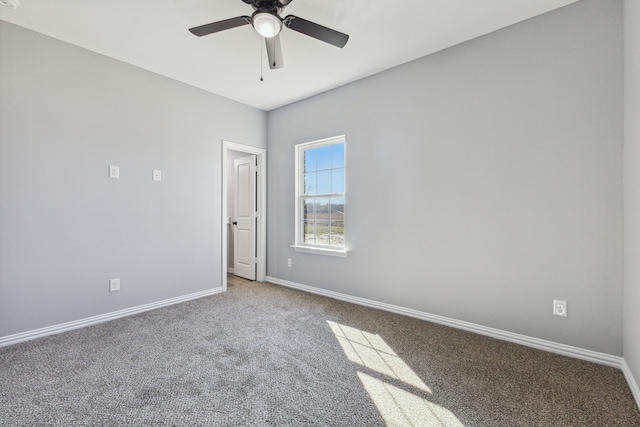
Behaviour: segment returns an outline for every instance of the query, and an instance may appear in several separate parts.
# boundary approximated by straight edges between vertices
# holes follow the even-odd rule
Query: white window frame
[[[291,246],[296,252],[308,253],[346,258],[348,253],[347,249],[346,230],[346,207],[344,220],[345,234],[345,246],[341,248],[318,245],[313,245],[304,243],[302,237],[303,233],[302,228],[302,205],[301,201],[304,196],[302,193],[304,186],[304,158],[303,154],[306,149],[332,145],[338,143],[344,143],[345,149],[344,157],[345,169],[345,189],[344,193],[337,193],[333,195],[334,196],[338,194],[345,199],[346,206],[347,184],[346,180],[347,158],[347,151],[345,134],[325,139],[295,145],[295,244]],[[333,196],[329,193],[327,197]]]

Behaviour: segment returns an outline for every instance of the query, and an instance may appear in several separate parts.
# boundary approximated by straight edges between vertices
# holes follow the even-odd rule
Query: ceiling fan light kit
[[[282,29],[283,24],[279,17],[270,12],[266,11],[256,11],[251,18],[252,24],[257,33],[263,37],[268,38],[274,37],[278,35]]]
[[[254,10],[253,16],[240,16],[195,27],[188,29],[191,33],[199,37],[241,26],[251,24],[259,35],[265,38],[266,49],[270,68],[274,69],[283,68],[282,52],[279,35],[284,27],[340,48],[344,47],[349,39],[348,35],[293,15],[289,15],[283,19],[280,15],[284,8],[293,0],[242,0],[243,2],[252,6]]]

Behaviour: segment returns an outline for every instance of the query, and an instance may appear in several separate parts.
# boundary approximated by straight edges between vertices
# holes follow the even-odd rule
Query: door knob
[[[231,224],[236,225],[237,225],[237,221],[235,221]]]

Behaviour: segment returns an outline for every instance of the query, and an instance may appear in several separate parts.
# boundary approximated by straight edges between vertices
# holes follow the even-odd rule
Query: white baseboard
[[[6,346],[33,339],[64,332],[108,321],[135,314],[175,304],[216,294],[222,292],[222,288],[219,287],[182,296],[168,299],[100,315],[38,329],[7,336],[0,337],[0,347]]]
[[[412,309],[352,296],[267,276],[265,280],[272,283],[305,291],[357,304],[400,314],[444,325],[511,342],[551,352],[621,369],[623,360],[621,357],[611,355],[562,344],[514,333],[428,313]]]
[[[234,274],[234,268],[230,267],[227,268],[227,273],[232,274]]]
[[[635,399],[637,405],[640,410],[640,388],[633,375],[626,361],[623,358],[622,363],[622,370],[629,386]]]

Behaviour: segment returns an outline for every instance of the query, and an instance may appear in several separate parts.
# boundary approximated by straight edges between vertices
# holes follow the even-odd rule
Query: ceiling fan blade
[[[279,69],[284,66],[282,52],[281,44],[279,35],[271,38],[265,38],[266,47],[267,51],[267,55],[270,69]]]
[[[349,38],[348,35],[301,18],[289,14],[283,21],[286,26],[291,29],[335,46],[341,48],[345,46]]]
[[[247,16],[242,16],[238,17],[211,23],[188,29],[191,33],[199,37],[226,30],[245,25],[250,24],[251,18]]]

